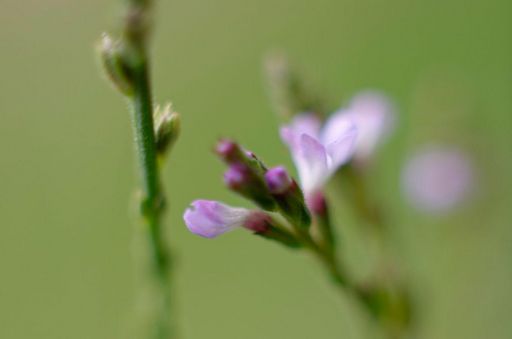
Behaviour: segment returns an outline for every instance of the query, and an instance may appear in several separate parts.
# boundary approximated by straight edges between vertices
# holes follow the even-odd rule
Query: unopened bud
[[[277,204],[279,209],[285,218],[293,225],[302,228],[308,228],[311,223],[311,217],[305,203],[303,194],[300,188],[292,178],[288,174],[285,168],[281,166],[278,166],[267,171],[265,175],[266,184],[273,197]]]
[[[271,211],[275,210],[275,202],[265,182],[264,176],[266,171],[264,164],[251,152],[245,150],[236,143],[230,140],[222,139],[217,144],[215,148],[215,153],[230,167],[225,174],[224,179],[228,187],[245,197],[253,201],[265,210]]]
[[[235,142],[228,139],[221,139],[217,144],[215,148],[215,153],[228,165],[236,163],[240,163],[245,165],[262,175],[266,172],[266,167],[260,159],[252,152],[244,149],[239,145]]]
[[[257,235],[280,243],[292,248],[297,248],[302,246],[299,240],[291,233],[274,226],[274,220],[267,214],[263,212],[259,211],[255,211],[245,220],[244,227],[252,231]]]
[[[269,189],[272,194],[282,194],[286,192],[290,188],[293,183],[285,168],[281,166],[279,166],[271,169],[266,172],[265,177],[266,182]]]
[[[243,151],[238,144],[230,140],[226,139],[221,139],[217,144],[215,148],[215,152],[222,160],[228,164],[236,162],[243,163],[247,157],[247,156]]]
[[[255,211],[245,220],[244,227],[254,232],[255,233],[264,233],[268,231],[271,226],[270,221],[271,223],[271,217],[266,214],[262,212],[258,211]]]
[[[243,196],[253,201],[265,210],[275,210],[275,203],[273,199],[260,176],[249,167],[247,165],[240,163],[233,163],[224,174],[224,179],[225,183],[229,188]]]
[[[98,49],[102,65],[106,74],[115,88],[123,94],[127,96],[133,95],[133,81],[129,70],[123,57],[121,45],[119,41],[114,41],[108,34],[104,33],[102,36]]]
[[[318,191],[311,194],[306,198],[307,200],[307,207],[308,205],[310,211],[315,215],[319,216],[323,216],[327,214],[327,203],[324,195],[323,192]]]
[[[179,135],[180,131],[180,117],[178,113],[173,111],[170,103],[161,110],[157,107],[155,110],[154,117],[155,141],[157,151],[159,155],[164,155],[173,145],[177,139]]]

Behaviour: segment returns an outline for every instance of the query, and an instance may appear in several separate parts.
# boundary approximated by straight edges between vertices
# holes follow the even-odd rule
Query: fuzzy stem
[[[151,1],[145,0],[129,0],[125,19],[124,36],[125,58],[133,84],[133,96],[129,98],[132,110],[134,136],[142,187],[141,213],[146,224],[150,254],[150,269],[154,294],[154,309],[151,314],[152,338],[157,339],[169,339],[173,337],[171,322],[171,308],[170,275],[171,271],[170,258],[163,234],[162,225],[162,218],[165,207],[165,201],[161,186],[153,118],[153,105],[150,85],[149,66],[146,47],[149,28],[149,8]]]

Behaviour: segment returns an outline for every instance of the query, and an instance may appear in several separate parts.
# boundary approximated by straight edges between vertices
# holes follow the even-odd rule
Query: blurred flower
[[[320,190],[330,177],[338,168],[349,160],[355,149],[355,142],[357,134],[356,126],[349,115],[335,115],[328,120],[322,129],[320,120],[313,114],[307,113],[295,116],[291,123],[281,129],[281,136],[284,142],[288,145],[299,174],[302,187],[306,196]]]
[[[247,221],[253,212],[253,211],[243,208],[235,208],[216,201],[202,200],[196,200],[191,205],[184,213],[184,220],[189,230],[193,233],[206,238],[213,238],[217,236],[241,226]]]
[[[373,153],[381,141],[389,134],[393,127],[395,118],[392,105],[388,98],[379,92],[373,91],[363,91],[356,95],[351,101],[347,109],[342,109],[333,115],[334,119],[340,119],[345,114],[349,115],[353,120],[356,125],[358,130],[358,134],[354,156],[356,161],[363,162],[367,160]]]
[[[404,192],[412,205],[418,209],[428,212],[442,212],[454,207],[463,200],[472,187],[474,177],[473,173],[473,169],[470,162],[464,153],[452,148],[447,148],[433,147],[422,151],[413,156],[405,166],[402,177],[402,184]]]

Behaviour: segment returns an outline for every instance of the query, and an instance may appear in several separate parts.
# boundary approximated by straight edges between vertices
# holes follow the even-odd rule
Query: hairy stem
[[[150,85],[149,66],[146,47],[149,27],[149,6],[151,2],[146,0],[129,0],[125,21],[124,36],[126,65],[132,81],[133,89],[133,94],[130,98],[132,110],[134,136],[142,187],[141,213],[145,222],[150,254],[150,270],[152,278],[153,293],[152,302],[154,308],[150,313],[152,338],[157,339],[168,339],[173,337],[171,319],[170,266],[170,258],[164,238],[162,226],[162,218],[165,207],[165,201],[161,186],[153,116],[154,110]]]

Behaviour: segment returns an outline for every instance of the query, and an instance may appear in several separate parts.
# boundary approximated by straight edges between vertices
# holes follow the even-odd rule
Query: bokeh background
[[[312,259],[250,236],[247,232],[234,232],[211,242],[188,233],[180,216],[190,201],[197,198],[220,199],[235,205],[248,205],[222,187],[222,166],[210,151],[219,136],[236,137],[271,165],[292,164],[277,135],[277,120],[266,97],[261,70],[262,57],[271,49],[284,50],[335,107],[360,89],[379,88],[393,98],[399,110],[399,125],[389,142],[381,148],[372,173],[372,190],[381,198],[393,220],[393,246],[420,302],[418,338],[510,338],[512,334],[512,210],[511,159],[512,133],[512,2],[504,0],[385,1],[373,0],[261,0],[257,1],[209,0],[158,0],[153,70],[155,97],[160,102],[172,100],[183,119],[183,134],[163,175],[171,203],[168,235],[177,256],[177,319],[184,338],[296,338],[362,338],[365,331],[349,302],[332,288]],[[0,338],[97,339],[129,338],[136,304],[136,274],[133,237],[136,219],[130,207],[137,180],[129,118],[124,101],[100,76],[93,48],[102,31],[115,29],[121,1],[4,0],[0,1]],[[410,207],[400,193],[399,176],[404,160],[419,146],[432,142],[460,146],[471,155],[477,175],[477,190],[460,207],[441,216],[421,213]],[[354,227],[348,210],[337,220],[341,234]],[[346,241],[348,251],[365,255],[366,243]]]

